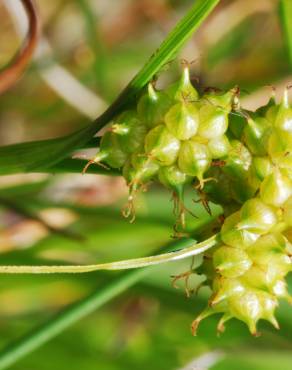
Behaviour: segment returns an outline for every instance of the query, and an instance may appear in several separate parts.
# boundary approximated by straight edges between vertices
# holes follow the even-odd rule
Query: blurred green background
[[[99,115],[141,67],[175,24],[194,2],[189,0],[36,0],[42,21],[42,38],[33,62],[18,84],[0,97],[0,145],[54,137],[72,132]],[[76,323],[52,340],[11,367],[16,370],[60,369],[107,370],[144,369],[163,370],[232,370],[291,369],[292,357],[291,309],[285,303],[279,307],[278,314],[281,330],[277,331],[265,323],[260,324],[261,338],[251,338],[245,325],[234,320],[227,324],[226,331],[219,339],[216,335],[216,318],[210,318],[201,324],[198,337],[191,337],[190,323],[207,302],[209,291],[204,287],[196,297],[186,298],[182,283],[178,290],[171,287],[171,276],[189,270],[189,260],[156,267],[137,284],[94,313]],[[44,174],[27,174],[0,177],[0,264],[93,263],[148,255],[171,242],[173,218],[170,194],[161,188],[152,186],[148,193],[140,196],[137,219],[132,225],[122,218],[120,210],[126,199],[127,190],[123,179],[93,175],[69,174],[48,175]],[[164,68],[160,75],[159,87],[177,79],[180,73],[179,58],[193,61],[192,74],[194,81],[199,80],[198,89],[213,86],[225,89],[237,84],[241,87],[243,106],[254,109],[269,99],[271,85],[275,86],[279,97],[284,86],[291,84],[291,69],[283,35],[278,0],[223,0],[175,60]],[[119,276],[117,272],[100,272],[81,275],[60,276],[0,276],[0,343],[3,348],[9,343],[52,317],[66,306],[105,286]],[[20,45],[25,24],[21,6],[16,1],[0,0],[0,65],[5,66]],[[200,220],[188,219],[188,230],[195,233],[211,220],[202,207],[196,205]],[[194,287],[201,281],[201,277],[193,276],[191,282]],[[189,204],[194,208],[190,194]]]

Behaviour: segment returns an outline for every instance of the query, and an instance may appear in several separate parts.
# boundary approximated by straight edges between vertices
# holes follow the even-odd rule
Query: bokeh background
[[[98,116],[135,74],[159,45],[173,26],[186,12],[194,2],[189,0],[36,0],[42,22],[42,38],[33,62],[18,84],[0,97],[0,145],[56,137],[72,132]],[[281,330],[277,331],[265,323],[260,324],[261,338],[252,338],[242,323],[234,321],[228,323],[226,331],[219,339],[216,335],[216,318],[211,318],[202,323],[197,338],[190,335],[190,323],[206,303],[209,293],[205,287],[194,297],[186,299],[183,284],[178,283],[181,289],[171,287],[171,276],[184,272],[189,268],[190,261],[164,265],[154,270],[133,288],[71,327],[11,368],[17,370],[60,369],[107,370],[141,369],[166,370],[232,370],[258,370],[291,369],[292,357],[291,309],[284,303],[277,309]],[[152,187],[148,193],[140,196],[137,220],[132,226],[121,216],[120,209],[125,202],[127,191],[123,178],[75,174],[27,174],[0,177],[0,264],[59,263],[91,263],[149,255],[171,241],[173,218],[170,194],[160,187]],[[223,0],[174,61],[168,64],[161,73],[158,85],[163,86],[177,79],[180,73],[180,58],[192,61],[192,76],[199,89],[211,86],[227,89],[237,84],[241,87],[243,105],[252,110],[268,100],[273,85],[279,97],[284,87],[292,83],[291,69],[282,31],[277,0]],[[3,348],[10,342],[53,316],[66,306],[103,287],[119,274],[100,272],[76,276],[0,276],[0,344]],[[0,65],[5,66],[21,43],[26,27],[25,15],[18,1],[0,0]],[[200,220],[189,219],[188,229],[195,230],[208,222],[208,216],[202,207],[196,205]],[[195,288],[201,277],[193,276],[191,283]]]

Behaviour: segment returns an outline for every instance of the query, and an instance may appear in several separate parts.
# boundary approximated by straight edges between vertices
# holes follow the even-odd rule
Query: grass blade
[[[191,9],[178,23],[163,42],[157,51],[153,54],[145,65],[129,84],[120,96],[129,95],[129,98],[133,98],[153,77],[165,64],[173,58],[183,45],[199,27],[213,9],[219,2],[221,0],[197,0]]]

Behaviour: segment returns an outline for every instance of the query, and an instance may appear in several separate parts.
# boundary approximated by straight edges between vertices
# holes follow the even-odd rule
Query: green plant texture
[[[1,330],[0,369],[85,369],[121,370],[126,369],[241,369],[291,369],[292,174],[292,109],[290,101],[292,50],[291,5],[289,0],[254,2],[214,0],[155,1],[101,2],[100,7],[88,0],[59,1],[49,6],[22,0],[29,23],[27,38],[10,64],[11,44],[3,38],[4,53],[0,61],[6,67],[0,70],[0,275],[0,324]],[[5,0],[0,17],[8,15],[3,34],[16,36],[18,31],[23,36],[21,9]],[[33,54],[37,39],[41,47]],[[43,29],[38,28],[42,17]]]

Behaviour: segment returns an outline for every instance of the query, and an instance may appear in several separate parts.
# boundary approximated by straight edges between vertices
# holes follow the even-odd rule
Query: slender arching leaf
[[[0,147],[0,174],[10,174],[24,172],[35,172],[53,165],[67,156],[70,151],[86,141],[85,137],[82,140],[82,132],[76,132],[68,136],[54,139],[23,143]]]
[[[17,144],[1,147],[0,148],[0,175],[10,174],[24,172],[47,172],[51,173],[70,172],[77,172],[81,173],[83,168],[87,162],[84,160],[66,158],[69,154],[81,145],[86,142],[86,138],[81,139],[82,132],[79,131],[72,134],[72,135],[60,138]],[[111,169],[108,170],[99,166],[90,166],[87,172],[90,173],[113,175],[119,173]]]
[[[39,274],[58,273],[83,273],[101,270],[120,270],[145,267],[178,260],[188,258],[192,256],[200,254],[213,247],[218,243],[218,235],[215,235],[200,243],[193,242],[195,243],[187,248],[180,250],[153,256],[144,257],[140,258],[118,261],[100,264],[84,265],[44,266],[7,266],[9,265],[4,266],[0,265],[0,273],[24,274],[29,273]]]
[[[81,130],[67,136],[56,139],[11,145],[0,148],[0,174],[9,174],[23,172],[41,171],[54,165],[58,162],[69,156],[75,149],[80,148],[90,140],[98,130],[105,126],[113,117],[124,109],[129,104],[133,101],[138,93],[169,60],[177,53],[180,48],[200,25],[220,0],[197,0],[186,16],[182,18],[149,60],[107,110],[95,121]]]

